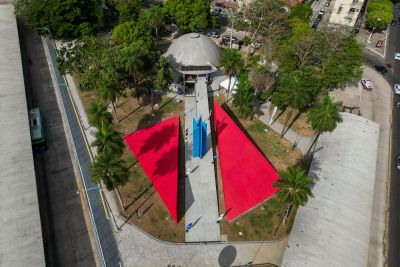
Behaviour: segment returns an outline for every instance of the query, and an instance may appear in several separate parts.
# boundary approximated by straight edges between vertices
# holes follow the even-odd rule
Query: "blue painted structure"
[[[194,117],[193,120],[193,157],[198,157],[202,158],[206,152],[207,144],[207,125],[206,123],[202,121],[202,117],[201,115],[197,121]]]

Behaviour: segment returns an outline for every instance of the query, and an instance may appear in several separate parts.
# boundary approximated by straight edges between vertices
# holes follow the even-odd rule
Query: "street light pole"
[[[370,43],[372,36],[377,27],[378,23],[380,22],[380,18],[377,18],[377,19],[373,28],[370,35],[369,36],[367,40],[367,43]]]

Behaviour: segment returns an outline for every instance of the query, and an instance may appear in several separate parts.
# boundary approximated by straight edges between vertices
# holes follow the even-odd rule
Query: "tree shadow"
[[[141,105],[139,106],[133,110],[125,116],[124,117],[119,119],[119,121],[120,123],[129,117],[137,111],[143,108],[145,106]]]
[[[220,267],[226,267],[231,266],[234,261],[235,260],[237,255],[237,251],[235,247],[233,245],[229,245],[229,246],[224,247],[220,253],[218,258],[218,262]]]
[[[299,111],[298,112],[294,117],[288,126],[282,131],[281,138],[285,135],[294,124],[300,117],[302,113],[303,112]]]
[[[178,201],[177,206],[178,204],[177,210],[178,212],[177,217],[177,221],[180,222],[186,212],[186,206],[185,201],[186,195],[185,182],[185,147],[183,134],[181,125],[179,125],[179,134],[178,167]]]
[[[147,188],[131,201],[128,205],[124,206],[125,211],[126,210],[129,209],[132,205],[144,195],[153,187],[153,184],[151,184],[151,185],[147,187]]]
[[[152,132],[144,142],[144,144],[141,148],[139,153],[137,157],[138,157],[143,154],[147,153],[151,151],[155,152],[160,150],[165,144],[169,143],[170,139],[174,137],[177,132],[177,128],[176,130],[174,124],[169,124],[163,126],[159,129]]]

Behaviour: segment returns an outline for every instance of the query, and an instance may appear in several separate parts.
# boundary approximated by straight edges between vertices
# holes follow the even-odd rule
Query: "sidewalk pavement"
[[[209,108],[207,86],[205,77],[199,77],[195,86],[194,96],[189,95],[185,96],[185,128],[189,133],[185,141],[185,166],[188,176],[185,181],[185,222],[187,226],[190,222],[194,225],[185,235],[186,242],[221,241],[220,232],[220,225],[216,222],[219,216],[218,211],[218,204],[213,160],[213,153],[211,139],[211,133],[209,117]],[[193,149],[193,119],[197,120],[201,115],[207,126],[207,151],[203,158],[192,157]]]
[[[390,161],[389,157],[390,147],[391,118],[392,106],[392,96],[391,87],[384,78],[384,77],[369,67],[365,67],[363,77],[372,80],[375,89],[370,92],[363,90],[361,101],[361,116],[378,123],[380,127],[377,160],[375,188],[372,206],[372,215],[368,266],[383,266],[385,262],[384,248],[385,238],[384,236],[385,232],[386,215],[388,209],[387,204],[388,194],[387,184],[389,177],[389,165]]]
[[[304,156],[308,152],[315,138],[307,136],[303,136],[290,129],[288,129],[283,137],[284,137],[298,148]],[[271,118],[269,110],[272,103],[268,101],[267,103],[262,104],[256,112],[256,117],[267,126]],[[277,121],[268,126],[280,135],[283,131],[284,125]],[[276,120],[276,118],[277,114],[274,116]]]

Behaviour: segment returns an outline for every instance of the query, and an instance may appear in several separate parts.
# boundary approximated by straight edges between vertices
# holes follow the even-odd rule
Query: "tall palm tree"
[[[123,151],[124,145],[124,143],[120,133],[117,132],[112,124],[103,124],[98,130],[95,134],[95,141],[92,142],[92,146],[96,146],[99,153],[102,153],[106,151],[114,154],[121,155]]]
[[[96,101],[90,103],[88,110],[89,122],[97,128],[101,127],[103,124],[107,124],[111,123],[112,119],[112,115],[108,112],[107,107],[107,105],[101,101],[96,100]]]
[[[220,65],[224,70],[227,75],[228,73],[229,79],[227,92],[227,96],[226,98],[228,101],[229,97],[229,92],[231,85],[231,79],[232,77],[237,75],[243,68],[244,67],[244,63],[243,59],[241,55],[237,50],[229,48],[230,49],[225,49],[222,54],[220,60]]]
[[[124,69],[126,73],[132,77],[134,90],[138,102],[139,104],[140,94],[138,86],[139,86],[139,77],[143,72],[144,64],[143,55],[143,51],[140,46],[135,45],[131,45],[123,48],[120,53],[120,62]]]
[[[149,23],[151,27],[155,29],[156,37],[157,40],[158,38],[158,30],[161,26],[163,22],[163,15],[161,7],[154,5],[152,5],[146,10],[147,14],[148,23]]]
[[[129,170],[125,167],[125,162],[110,152],[106,151],[98,154],[95,158],[92,164],[91,169],[91,173],[92,179],[96,182],[103,181],[106,186],[107,190],[112,190],[116,187],[120,185],[124,185],[128,180],[129,174]]]
[[[237,91],[235,95],[234,93],[234,98],[233,103],[238,110],[239,112],[241,117],[243,117],[247,118],[248,116],[252,116],[252,115],[254,111],[254,106],[255,98],[253,89],[249,80],[248,77],[247,73],[243,72],[240,76],[240,78],[237,87]]]
[[[325,96],[321,101],[317,103],[314,107],[309,110],[307,121],[311,124],[312,129],[317,133],[317,135],[311,147],[313,146],[320,135],[325,132],[332,132],[336,128],[338,123],[342,122],[342,118],[340,114],[341,103],[337,103],[333,102],[329,96]]]
[[[278,199],[283,203],[288,204],[286,215],[285,217],[287,218],[293,206],[302,206],[306,204],[310,196],[312,196],[310,186],[312,185],[312,181],[310,177],[306,174],[304,170],[297,166],[290,166],[285,170],[279,172],[279,179],[272,185],[278,189],[277,194]]]
[[[97,83],[98,93],[102,101],[108,101],[112,103],[113,110],[117,121],[118,123],[118,118],[115,106],[115,103],[118,97],[122,96],[123,90],[122,85],[117,72],[113,69],[112,68],[108,68],[106,69],[101,71],[101,74],[99,78],[96,83]]]

